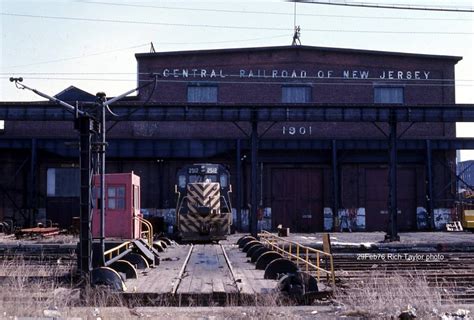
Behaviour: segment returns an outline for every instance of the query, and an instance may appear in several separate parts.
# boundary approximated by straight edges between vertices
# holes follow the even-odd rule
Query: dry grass
[[[356,283],[348,290],[337,290],[335,300],[341,304],[343,313],[346,316],[358,317],[362,319],[398,319],[400,313],[409,309],[414,310],[418,319],[431,319],[440,314],[440,312],[446,309],[453,309],[454,301],[445,286],[441,287],[440,284],[435,285],[431,285],[422,273],[415,272],[411,274],[395,274],[389,278],[385,275],[374,271],[364,282]]]
[[[0,319],[19,317],[81,317],[85,319],[108,318],[120,318],[127,319],[139,317],[134,310],[141,305],[141,301],[135,301],[125,300],[122,296],[103,288],[91,288],[85,285],[81,290],[71,281],[64,281],[64,276],[70,266],[55,264],[41,264],[41,261],[29,261],[18,257],[12,260],[4,260],[0,265]],[[249,297],[245,302],[234,298],[228,298],[225,305],[230,308],[224,308],[223,318],[235,318],[236,314],[232,308],[238,306],[241,302],[249,306],[236,317],[247,319],[290,319],[292,314],[278,307],[288,303],[283,301],[278,293],[272,292],[258,297]],[[153,305],[157,307],[168,307],[171,312],[182,308],[173,308],[170,300],[163,299],[154,301]],[[187,306],[197,306],[197,304],[187,302]],[[210,301],[207,305],[218,307]],[[194,312],[189,312],[190,316]]]

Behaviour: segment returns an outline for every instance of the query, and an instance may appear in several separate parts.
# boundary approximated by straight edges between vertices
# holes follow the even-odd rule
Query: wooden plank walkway
[[[255,264],[250,262],[250,258],[246,257],[246,253],[242,252],[237,245],[229,244],[223,246],[231,263],[238,286],[241,294],[246,294],[251,295],[269,293],[275,290],[277,286],[277,281],[273,280],[264,279],[264,270],[256,270]]]
[[[175,283],[178,279],[179,273],[191,246],[189,245],[177,245],[174,247],[170,247],[164,252],[160,253],[160,265],[153,269],[139,270],[139,274],[137,279],[128,279],[125,283],[129,292],[163,294],[170,294]]]
[[[215,245],[206,244],[202,245],[195,245],[193,252],[186,267],[182,280],[177,290],[177,294],[202,294],[225,293],[237,293],[238,291],[229,269],[220,245]]]
[[[255,264],[250,263],[245,253],[240,250],[237,245],[229,244],[223,245],[232,267],[237,284],[235,283],[226,261],[220,245],[199,244],[194,246],[193,250],[178,287],[176,294],[181,295],[189,294],[193,295],[198,294],[209,295],[222,293],[252,295],[269,293],[276,289],[277,284],[275,280],[264,280],[264,271],[255,269]],[[169,248],[164,252],[160,253],[161,264],[155,268],[143,271],[139,270],[138,279],[127,279],[126,284],[128,293],[159,294],[170,294],[178,279],[179,274],[190,248],[189,244]]]

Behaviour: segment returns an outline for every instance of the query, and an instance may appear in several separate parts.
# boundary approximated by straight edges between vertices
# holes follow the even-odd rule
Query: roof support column
[[[397,202],[397,127],[396,114],[392,109],[389,124],[390,128],[389,139],[389,177],[388,181],[389,191],[388,211],[389,217],[389,222],[387,234],[385,236],[385,240],[390,242],[393,241],[399,241],[400,239],[398,232],[397,218],[398,213]]]
[[[337,146],[337,142],[336,140],[332,140],[332,176],[333,182],[332,180],[333,186],[333,221],[333,231],[336,231],[336,223],[338,214],[339,206],[339,182],[338,163]]]
[[[250,219],[249,223],[251,235],[256,237],[258,232],[257,229],[257,216],[258,184],[257,186],[258,178],[258,126],[257,115],[255,110],[253,110],[253,115],[251,125],[251,175],[251,196]]]
[[[29,177],[28,182],[29,182],[28,193],[28,199],[27,203],[28,209],[27,224],[30,226],[34,225],[36,220],[37,203],[36,202],[36,181],[37,159],[37,139],[32,137],[31,142],[31,153]]]
[[[241,150],[241,140],[237,138],[236,143],[236,198],[236,202],[235,209],[236,207],[237,227],[236,227],[240,232],[242,229],[242,218],[241,214],[242,194],[242,170],[241,157],[242,159]]]
[[[432,154],[431,141],[426,139],[426,167],[427,187],[426,185],[427,209],[428,215],[430,220],[429,221],[430,230],[434,230],[435,228],[434,214],[433,183],[432,160]]]

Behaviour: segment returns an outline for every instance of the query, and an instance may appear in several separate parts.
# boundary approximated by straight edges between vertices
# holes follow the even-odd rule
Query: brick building
[[[149,80],[152,73],[160,76],[154,90],[149,86],[125,102],[135,106],[184,104],[239,105],[284,105],[289,108],[306,104],[317,112],[318,106],[339,105],[454,105],[454,66],[461,58],[457,57],[300,46],[270,47],[150,53],[136,54],[139,84]],[[353,122],[336,123],[329,120],[325,122],[259,122],[258,129],[260,134],[258,202],[264,213],[260,226],[271,229],[280,223],[296,231],[317,231],[333,228],[333,214],[337,211],[336,223],[359,230],[386,230],[388,183],[386,135],[389,127],[385,123]],[[174,121],[121,121],[109,131],[108,172],[134,172],[142,178],[142,206],[148,215],[163,215],[170,224],[173,219],[175,173],[182,165],[194,162],[216,162],[226,164],[231,170],[234,188],[238,184],[242,186],[242,192],[234,195],[234,206],[242,215],[242,228],[246,228],[250,192],[249,181],[249,123]],[[20,211],[46,212],[47,216],[66,224],[73,215],[78,192],[74,187],[79,177],[74,176],[77,151],[68,143],[78,137],[71,122],[63,121],[47,122],[7,121],[0,141],[2,164],[0,181],[5,191],[0,196],[0,209],[6,217]],[[400,123],[398,131],[403,135],[399,143],[398,196],[399,222],[400,230],[424,229],[427,225],[426,152],[424,148],[425,142],[455,138],[455,123],[422,123]],[[454,150],[433,149],[433,169],[434,208],[441,214],[448,212],[456,190],[450,184],[455,158]],[[30,149],[34,143],[36,164],[22,168],[23,177],[8,185],[7,172],[14,172],[27,158],[34,159]],[[91,100],[90,96],[74,87],[58,95],[66,100]],[[334,167],[334,150],[338,160]],[[333,179],[335,170],[339,179]]]

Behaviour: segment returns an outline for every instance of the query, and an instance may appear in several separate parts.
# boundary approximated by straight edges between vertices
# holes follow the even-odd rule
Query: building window
[[[47,168],[47,197],[79,197],[80,193],[80,172],[78,168]]]
[[[218,93],[218,89],[217,85],[207,84],[192,84],[188,86],[187,99],[188,102],[199,103],[215,103],[219,100],[217,99]]]
[[[5,122],[4,120],[0,120],[0,133],[3,133],[5,130]]]
[[[282,89],[282,103],[306,103],[311,102],[311,87],[307,86],[283,86]]]
[[[125,186],[111,186],[107,188],[107,205],[108,209],[125,209]]]
[[[404,88],[400,87],[375,87],[374,90],[374,103],[389,103],[400,104],[404,103]]]

